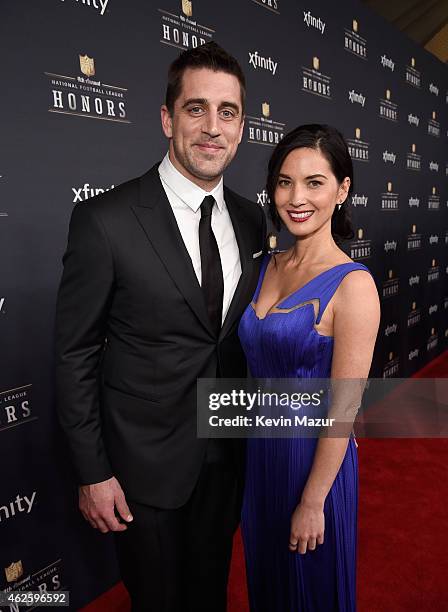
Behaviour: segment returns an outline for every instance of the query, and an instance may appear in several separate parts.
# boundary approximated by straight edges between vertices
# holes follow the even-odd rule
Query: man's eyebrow
[[[220,103],[219,108],[224,108],[224,107],[228,108],[232,108],[237,112],[239,113],[241,109],[240,109],[239,105],[233,102],[229,101],[224,101]]]
[[[182,106],[182,108],[186,108],[188,106],[192,104],[199,104],[204,106],[208,106],[209,104],[208,100],[204,98],[191,98],[186,100]],[[230,108],[234,109],[238,114],[241,110],[239,105],[233,102],[229,101],[222,101],[219,105],[219,109],[226,108]]]
[[[190,98],[185,101],[182,107],[183,108],[184,108],[191,104],[195,104],[208,105],[208,101],[206,99],[202,98]]]

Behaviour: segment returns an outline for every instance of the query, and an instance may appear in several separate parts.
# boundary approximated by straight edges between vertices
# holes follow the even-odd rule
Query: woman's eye
[[[320,181],[310,181],[309,185],[313,188],[315,188],[322,184]]]
[[[281,179],[278,181],[278,185],[284,187],[286,187],[290,185],[290,181],[285,179]]]

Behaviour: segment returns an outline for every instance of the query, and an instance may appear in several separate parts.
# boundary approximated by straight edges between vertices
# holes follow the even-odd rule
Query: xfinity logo
[[[32,508],[36,494],[36,491],[34,491],[31,497],[23,496],[17,495],[14,501],[9,502],[5,505],[0,506],[0,522],[8,519],[15,516],[16,512],[25,512],[29,514]],[[22,505],[22,501],[24,501],[26,505]]]
[[[253,69],[262,68],[272,72],[273,75],[275,75],[277,69],[278,63],[273,61],[271,57],[265,58],[259,55],[257,50],[254,52],[249,52],[249,64],[255,68]]]
[[[411,360],[416,357],[418,357],[419,353],[419,349],[417,348],[409,352],[408,359]]]
[[[429,169],[430,171],[434,171],[438,172],[439,170],[439,164],[436,162],[430,161],[429,165]]]
[[[386,241],[384,244],[384,248],[385,252],[389,252],[391,250],[396,251],[397,243],[396,241]]]
[[[72,187],[72,191],[74,194],[73,204],[74,203],[80,202],[104,192],[114,188],[114,185],[112,185],[108,188],[95,188],[91,186],[86,182],[83,187],[79,188]]]
[[[317,29],[323,34],[327,23],[323,22],[320,18],[317,18],[311,15],[310,11],[306,12],[305,10],[303,13],[304,19],[305,24],[306,23],[307,27],[311,26]]]
[[[410,197],[409,200],[409,206],[412,207],[419,207],[420,202],[419,198],[414,197]]]
[[[415,284],[419,284],[420,280],[420,278],[418,275],[414,275],[414,276],[409,277],[409,284],[411,287]]]
[[[89,6],[92,6],[98,10],[100,10],[100,14],[103,16],[106,10],[109,0],[81,0],[81,4]],[[75,0],[77,1],[75,2],[79,2],[80,0]],[[63,3],[66,0],[62,0]],[[99,4],[101,6],[98,6],[98,2]]]
[[[430,83],[429,87],[429,91],[437,96],[439,95],[439,88],[435,85],[432,83]]]
[[[361,206],[366,207],[368,203],[368,197],[364,195],[359,196],[358,194],[354,194],[352,197],[352,204],[354,207]]]
[[[267,191],[264,188],[263,191],[261,193],[257,193],[257,204],[259,204],[262,206],[264,206],[270,202]]]
[[[430,315],[438,311],[438,305],[436,304],[432,305],[431,305],[428,310],[429,315]]]
[[[398,326],[395,322],[394,324],[390,325],[388,325],[385,329],[385,336],[387,337],[392,333],[396,333]]]
[[[349,101],[353,104],[353,103],[357,103],[364,107],[365,102],[366,98],[361,93],[357,93],[353,90],[352,90],[348,92]]]
[[[394,70],[395,63],[391,60],[393,59],[388,58],[384,55],[382,55],[381,58],[381,65],[388,68],[393,72]]]
[[[438,244],[439,238],[437,235],[431,235],[429,238],[429,243],[430,245],[434,244]]]
[[[418,127],[420,119],[417,116],[410,114],[408,116],[408,121],[410,125],[414,125],[417,127]]]
[[[396,159],[396,155],[392,152],[388,152],[387,150],[383,152],[383,160],[385,163],[390,162],[393,164],[395,164]]]

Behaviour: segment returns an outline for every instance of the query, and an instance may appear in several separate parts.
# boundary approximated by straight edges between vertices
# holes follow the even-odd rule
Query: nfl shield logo
[[[317,71],[319,70],[320,62],[318,57],[313,57],[313,68]]]
[[[95,72],[94,59],[89,57],[86,55],[79,55],[79,59],[81,72],[87,76],[87,77],[91,77],[95,75]]]
[[[6,579],[8,583],[17,581],[23,574],[23,566],[21,560],[16,562],[12,562],[10,566],[5,568]]]
[[[262,105],[262,113],[264,117],[268,118],[270,114],[270,107],[269,103],[265,102]]]
[[[191,17],[193,12],[192,9],[192,1],[190,0],[182,0],[182,9],[183,13],[188,17]]]

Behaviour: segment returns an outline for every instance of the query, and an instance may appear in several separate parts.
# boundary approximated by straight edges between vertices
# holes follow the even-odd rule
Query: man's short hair
[[[173,114],[175,102],[181,93],[183,75],[186,69],[197,69],[206,68],[217,72],[221,71],[234,76],[238,79],[240,86],[242,109],[242,115],[244,115],[246,92],[246,84],[244,75],[240,65],[237,60],[216,43],[213,40],[203,45],[183,51],[175,61],[170,65],[168,73],[168,79],[165,102],[170,114]]]

